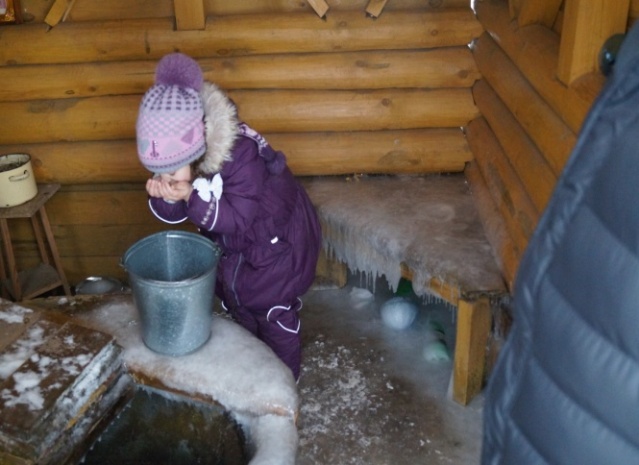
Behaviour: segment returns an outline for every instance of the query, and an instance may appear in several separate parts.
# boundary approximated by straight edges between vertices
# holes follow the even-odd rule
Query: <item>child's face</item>
[[[171,173],[164,173],[160,175],[161,179],[166,182],[175,182],[186,181],[188,182],[192,181],[192,173],[190,165],[186,165]]]

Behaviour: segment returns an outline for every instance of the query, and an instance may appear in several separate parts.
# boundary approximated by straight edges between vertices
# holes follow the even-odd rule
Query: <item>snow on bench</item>
[[[319,177],[304,180],[304,184],[318,212],[322,224],[324,247],[327,254],[344,263],[353,271],[361,271],[373,277],[384,275],[392,287],[396,288],[401,276],[410,279],[417,295],[439,297],[457,307],[457,332],[454,364],[453,399],[465,405],[481,390],[484,377],[486,344],[491,328],[491,301],[507,293],[506,286],[484,232],[470,192],[463,173],[447,175],[406,176]]]

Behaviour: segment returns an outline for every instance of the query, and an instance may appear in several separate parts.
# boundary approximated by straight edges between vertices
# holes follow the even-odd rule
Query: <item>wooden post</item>
[[[327,4],[325,0],[307,0],[310,5],[315,11],[320,18],[325,18],[326,14],[329,9],[329,5]]]
[[[174,0],[174,6],[177,30],[202,30],[205,28],[206,18],[204,7],[203,0]]]
[[[492,317],[488,297],[483,297],[475,301],[459,300],[457,314],[457,330],[453,374],[453,400],[463,405],[467,405],[481,390],[483,386],[485,368],[486,348],[491,326]]]
[[[598,70],[598,55],[606,39],[617,33],[625,33],[626,31],[630,0],[621,0],[613,2],[602,0],[568,0],[566,4],[561,39],[557,75],[564,84],[569,85],[581,76],[594,71]]]
[[[380,16],[388,0],[370,0],[366,8],[366,13],[372,17],[376,18]]]

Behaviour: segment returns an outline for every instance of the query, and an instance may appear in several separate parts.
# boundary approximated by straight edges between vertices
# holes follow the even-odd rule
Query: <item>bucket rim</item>
[[[161,280],[153,279],[149,278],[145,278],[140,275],[129,270],[126,270],[129,275],[135,277],[137,280],[144,281],[145,284],[165,288],[178,288],[182,287],[191,286],[196,282],[206,280],[210,274],[216,272],[215,267],[203,273],[177,281]]]
[[[215,242],[199,234],[188,231],[174,230],[165,230],[144,237],[133,244],[127,249],[120,259],[120,266],[129,274],[150,284],[157,283],[157,285],[176,287],[181,287],[206,278],[211,273],[216,271],[216,267],[199,274],[187,278],[179,281],[168,281],[145,278],[127,268],[126,263],[127,259],[139,249],[143,247],[148,243],[158,238],[185,237],[196,241],[210,248],[216,256],[217,260],[221,255],[221,249]]]

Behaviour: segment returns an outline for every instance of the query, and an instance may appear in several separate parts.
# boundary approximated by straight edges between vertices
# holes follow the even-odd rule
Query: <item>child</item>
[[[142,99],[137,124],[137,142],[140,161],[155,176],[146,183],[151,211],[161,220],[173,224],[189,220],[197,226],[201,234],[218,244],[222,252],[217,274],[216,293],[225,308],[237,322],[266,343],[291,370],[297,381],[300,373],[301,351],[299,312],[302,306],[300,298],[312,284],[321,243],[321,231],[316,213],[305,191],[293,176],[282,153],[274,151],[262,136],[238,120],[235,106],[215,85],[204,81],[201,69],[193,59],[181,53],[172,53],[161,59],[156,70],[155,82]]]

